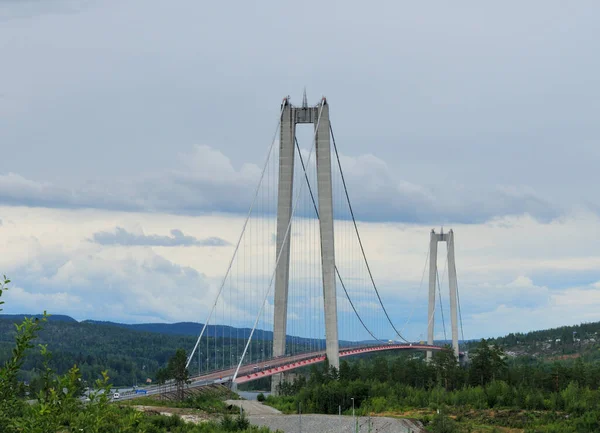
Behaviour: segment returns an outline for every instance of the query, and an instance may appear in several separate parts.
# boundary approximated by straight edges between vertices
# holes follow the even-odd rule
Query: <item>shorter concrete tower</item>
[[[438,235],[432,228],[430,237],[429,280],[428,324],[428,335],[427,344],[432,345],[434,341],[435,303],[435,299],[437,276],[437,250],[438,242],[447,242],[448,267],[450,300],[450,308],[452,337],[452,346],[457,359],[459,355],[458,329],[457,308],[457,278],[455,262],[454,241],[454,235],[452,230],[445,234],[442,230]],[[432,351],[427,351],[427,361],[431,361]]]

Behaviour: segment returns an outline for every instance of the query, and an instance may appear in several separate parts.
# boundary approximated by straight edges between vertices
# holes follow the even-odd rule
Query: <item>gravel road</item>
[[[351,416],[344,416],[340,417],[335,415],[319,415],[309,414],[300,416],[296,415],[249,415],[248,418],[252,424],[260,426],[266,426],[274,431],[278,429],[286,433],[354,433],[354,424]],[[426,431],[420,425],[409,420],[380,417],[372,417],[369,431],[369,418],[365,417],[357,417],[358,421],[358,432],[365,433],[369,432],[374,433],[422,433]]]
[[[272,407],[263,404],[257,401],[253,400],[226,400],[225,403],[233,406],[242,407],[244,411],[247,415],[270,415],[281,414],[280,411]]]

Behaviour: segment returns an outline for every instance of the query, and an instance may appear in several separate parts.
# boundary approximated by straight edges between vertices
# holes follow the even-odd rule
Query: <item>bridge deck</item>
[[[245,383],[265,377],[271,376],[275,374],[288,372],[300,368],[322,362],[326,359],[325,351],[268,359],[259,364],[242,366],[234,383],[238,384]],[[374,352],[393,350],[413,350],[422,351],[431,350],[436,351],[443,350],[444,347],[415,344],[386,344],[388,345],[370,346],[365,346],[340,350],[340,357],[344,357]],[[188,387],[200,387],[216,383],[224,383],[231,382],[235,373],[235,368],[218,371],[214,371],[208,374],[192,377]],[[160,390],[156,385],[146,388],[147,395],[157,394]],[[126,399],[139,397],[143,395],[127,395]],[[173,386],[171,385],[163,386],[163,390],[170,390]]]
[[[298,368],[319,363],[325,360],[325,352],[308,354],[301,359],[296,360],[286,359],[286,363],[271,367],[268,361],[265,365],[270,367],[257,368],[252,366],[243,370],[243,373],[241,368],[238,376],[235,380],[235,383],[239,384],[259,379],[263,377],[268,377],[280,373],[288,372]],[[340,357],[343,357],[374,352],[390,350],[431,350],[435,351],[444,349],[444,347],[423,345],[399,344],[387,344],[389,345],[371,346],[367,346],[340,350]]]

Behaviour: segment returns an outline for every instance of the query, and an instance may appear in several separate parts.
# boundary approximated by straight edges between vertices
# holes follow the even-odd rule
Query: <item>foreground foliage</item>
[[[23,383],[18,380],[18,374],[26,359],[27,351],[34,347],[33,342],[48,319],[46,313],[39,319],[26,318],[22,323],[16,326],[14,346],[10,357],[0,369],[0,433],[42,433],[65,432],[114,433],[207,433],[240,432],[269,433],[268,429],[251,426],[243,416],[233,418],[226,414],[220,422],[206,422],[196,425],[185,422],[177,416],[147,415],[130,407],[111,404],[111,385],[106,371],[95,383],[94,389],[87,399],[82,398],[83,387],[79,368],[73,365],[65,375],[56,375],[50,366],[51,354],[45,345],[39,345],[39,355],[43,360],[40,377],[40,386],[32,401],[25,400],[25,388]],[[11,281],[5,277],[0,283],[0,298]],[[177,380],[186,381],[185,372],[174,364],[173,368],[181,374]],[[181,354],[174,357],[176,363]]]

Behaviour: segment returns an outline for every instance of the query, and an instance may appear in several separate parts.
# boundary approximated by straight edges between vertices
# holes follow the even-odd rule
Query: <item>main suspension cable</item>
[[[387,319],[399,338],[408,343],[409,342],[397,329],[393,323],[383,303],[373,277],[362,242],[349,196],[347,186],[345,180],[334,135],[331,123],[330,121],[330,131],[336,156],[337,161],[341,176],[341,178],[353,223],[358,240],[361,251],[369,276],[374,289],[380,304]]]
[[[422,274],[418,292],[416,293],[420,294],[424,280],[424,278],[429,260],[430,250],[430,246],[429,246],[426,254],[424,266]],[[402,333],[406,327],[409,323],[412,318],[413,315],[416,308],[417,304],[418,303],[414,302],[409,316],[401,330]]]
[[[457,299],[459,315],[461,329],[461,333],[463,344],[465,340],[464,336],[463,323],[461,309],[460,297],[459,294],[458,283],[456,280],[456,285]],[[456,268],[454,264],[454,275],[456,275]]]
[[[366,325],[355,307],[353,302],[350,297],[336,264],[334,268],[341,285],[348,300],[358,319],[366,331],[376,340],[381,342],[382,340],[376,337]],[[295,142],[301,164],[306,182],[312,202],[317,219],[321,219],[320,218],[318,210],[310,182],[308,176],[306,168],[301,152],[297,138],[295,138]]]

